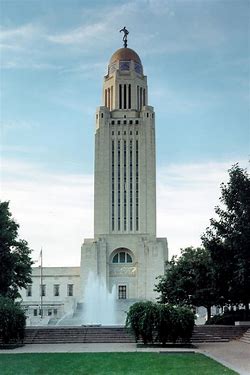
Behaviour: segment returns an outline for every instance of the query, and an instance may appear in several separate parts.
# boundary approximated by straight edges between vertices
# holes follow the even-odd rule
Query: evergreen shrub
[[[25,314],[21,307],[19,303],[15,302],[11,299],[6,297],[0,296],[0,341],[4,344],[24,342],[23,341],[25,334],[25,325],[26,319]]]
[[[167,342],[190,342],[194,325],[194,313],[188,308],[162,304],[147,301],[145,302],[138,302],[132,305],[127,313],[126,326],[128,328],[132,331],[137,342],[141,338],[144,344],[158,342],[164,344]]]

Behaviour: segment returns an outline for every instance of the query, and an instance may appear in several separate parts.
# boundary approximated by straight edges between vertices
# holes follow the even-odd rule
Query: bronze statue
[[[119,31],[124,33],[123,39],[124,45],[125,49],[127,46],[127,37],[129,33],[129,32],[126,28],[126,26],[124,26],[124,28]]]

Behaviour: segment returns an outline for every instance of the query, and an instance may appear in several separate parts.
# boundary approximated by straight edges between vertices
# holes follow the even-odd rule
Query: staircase
[[[93,327],[90,326],[86,327],[44,327],[30,328],[30,327],[26,329],[26,336],[24,342],[26,344],[47,344],[70,343],[131,343],[135,342],[134,337],[128,333],[124,327]]]
[[[135,341],[133,335],[129,334],[125,328],[120,326],[107,327],[101,326],[80,326],[76,327],[49,326],[45,327],[27,327],[25,341],[26,344],[45,344],[68,343],[134,343]],[[203,326],[195,326],[191,341],[193,344],[204,343],[210,343],[227,342],[234,339],[240,339],[250,343],[250,328],[242,326],[225,326],[205,325]]]
[[[240,339],[241,342],[244,342],[250,344],[250,328],[248,329],[247,330]]]
[[[220,342],[227,342],[231,340],[238,339],[244,334],[247,329],[247,327],[241,326],[228,326],[222,325],[224,326],[214,325],[204,325],[200,326],[195,326],[194,329],[191,341],[193,343],[200,343],[204,342],[209,343],[209,342],[213,343]]]

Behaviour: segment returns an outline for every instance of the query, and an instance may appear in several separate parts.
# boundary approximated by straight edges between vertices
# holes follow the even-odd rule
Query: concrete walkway
[[[214,359],[237,372],[241,375],[250,375],[250,344],[242,342],[237,340],[234,340],[227,343],[209,343],[199,344],[198,349],[199,352],[204,354]]]
[[[0,350],[0,354],[8,353],[12,354],[21,353],[47,353],[51,352],[56,353],[66,353],[64,352],[72,353],[95,352],[164,352],[196,352],[204,354],[212,358],[242,375],[250,375],[250,345],[239,341],[233,341],[226,343],[212,343],[210,344],[206,343],[197,345],[195,349],[175,348],[137,348],[136,344],[132,343],[122,344],[117,343],[113,344],[100,343],[90,344],[73,343],[59,344],[28,344],[22,347],[11,350]]]

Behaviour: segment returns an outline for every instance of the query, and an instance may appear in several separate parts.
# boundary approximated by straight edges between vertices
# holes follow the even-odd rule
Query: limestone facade
[[[155,116],[153,107],[148,104],[148,93],[147,78],[144,74],[141,61],[136,52],[128,48],[121,48],[112,55],[108,67],[108,72],[104,79],[102,105],[97,108],[95,122],[94,219],[94,239],[85,239],[81,249],[81,267],[53,267],[43,268],[42,284],[45,285],[45,294],[42,299],[42,312],[43,320],[58,321],[62,317],[75,311],[85,303],[84,294],[89,272],[93,272],[95,276],[103,280],[110,291],[115,287],[116,292],[118,316],[116,323],[124,323],[124,311],[135,301],[155,298],[154,286],[156,282],[156,277],[164,274],[165,263],[168,257],[167,238],[156,238],[156,181]],[[26,290],[21,290],[22,302],[29,318],[28,324],[41,324],[41,296],[41,281],[40,268],[34,268],[32,274],[33,284]]]
[[[90,270],[105,281],[110,291],[115,285],[117,299],[138,300],[155,298],[154,286],[157,276],[164,274],[164,267],[168,254],[166,238],[156,238],[156,172],[155,149],[155,115],[153,107],[148,105],[148,95],[147,78],[143,73],[143,67],[140,59],[136,52],[128,48],[122,48],[114,53],[110,60],[108,68],[108,74],[104,77],[103,92],[103,105],[97,108],[96,115],[95,138],[95,181],[94,204],[94,239],[86,239],[82,245],[81,262],[81,275],[82,285],[85,285]],[[84,300],[84,287],[82,293]]]
[[[43,324],[45,324],[52,320],[55,323],[67,314],[73,313],[76,309],[77,303],[80,299],[80,267],[43,267],[42,272],[42,279],[41,276],[41,267],[34,267],[32,270],[32,284],[26,289],[21,289],[20,291],[22,304],[26,312],[27,320],[27,325],[41,325],[41,305],[42,307]],[[43,285],[41,288],[41,280]],[[41,298],[41,293],[43,294],[42,299]]]

